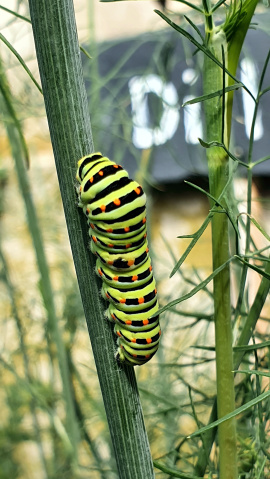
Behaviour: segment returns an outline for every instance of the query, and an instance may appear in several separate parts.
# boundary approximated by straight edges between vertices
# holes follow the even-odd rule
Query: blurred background
[[[95,148],[124,166],[143,186],[148,195],[148,232],[161,305],[182,296],[202,281],[211,271],[211,243],[209,226],[177,273],[169,279],[172,269],[191,241],[176,237],[196,233],[210,210],[208,200],[204,194],[183,181],[188,180],[208,191],[206,152],[199,144],[198,138],[203,138],[203,114],[200,102],[181,108],[184,103],[202,94],[201,70],[203,58],[178,34],[167,26],[153,10],[163,8],[160,2],[133,2],[99,3],[95,1],[74,0],[80,44],[92,58],[81,52],[91,117]],[[1,377],[0,402],[2,411],[0,423],[0,479],[19,478],[73,478],[70,466],[72,455],[64,423],[64,405],[60,371],[48,311],[40,285],[40,270],[37,265],[33,238],[20,186],[19,173],[13,162],[11,138],[7,133],[10,122],[9,112],[3,107],[1,111],[0,135],[1,149],[0,182],[0,232],[1,274],[0,373]],[[2,67],[8,79],[14,111],[21,126],[30,157],[30,165],[27,175],[52,285],[55,310],[68,361],[77,418],[81,433],[78,477],[113,479],[117,477],[109,435],[70,250],[42,96],[2,37],[0,53]],[[208,419],[215,390],[214,338],[211,282],[195,296],[161,315],[162,343],[157,354],[147,366],[136,370],[153,457],[166,459],[189,473],[202,445],[200,439],[186,440],[187,436]],[[0,7],[0,32],[21,56],[36,79],[40,82],[28,10],[28,1],[2,0]],[[249,30],[237,76],[256,94],[263,65],[269,49],[269,8],[262,1],[255,19],[256,29]],[[245,163],[249,150],[249,136],[254,106],[241,90],[235,96],[231,152]],[[269,162],[262,162],[254,169],[252,214],[269,234]],[[252,162],[269,155],[269,94],[260,105],[256,126]],[[238,169],[234,189],[236,206],[245,213],[247,188],[245,167]],[[166,8],[174,14],[174,21],[189,29],[183,14],[187,13],[198,26],[201,19],[185,6],[174,2],[166,2]],[[238,447],[249,451],[250,465],[254,459],[253,442],[247,440],[245,432],[253,426],[245,419],[242,432],[244,438]],[[265,307],[257,333],[259,338],[268,334],[269,302]],[[240,377],[239,400],[252,395],[251,379]],[[257,248],[264,248],[269,243],[255,226],[252,231]],[[259,275],[249,274],[251,302],[259,283]],[[239,277],[236,270],[232,291],[235,305]],[[214,450],[211,458],[214,478],[216,461]],[[265,88],[270,85],[269,67],[265,79]],[[16,17],[6,9],[17,12],[27,19]],[[163,472],[157,472],[157,477],[168,477]]]

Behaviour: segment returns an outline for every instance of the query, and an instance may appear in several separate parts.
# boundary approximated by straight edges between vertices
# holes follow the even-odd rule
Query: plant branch
[[[118,467],[119,477],[123,479],[150,479],[154,476],[148,440],[145,429],[135,376],[133,368],[117,364],[115,360],[115,336],[111,324],[103,318],[105,305],[99,294],[101,284],[94,272],[95,259],[88,249],[89,238],[86,220],[82,212],[78,212],[74,182],[77,162],[82,156],[93,152],[93,145],[86,93],[83,80],[81,60],[72,0],[29,0],[31,19],[47,115],[58,176],[70,241],[84,309],[102,393]]]

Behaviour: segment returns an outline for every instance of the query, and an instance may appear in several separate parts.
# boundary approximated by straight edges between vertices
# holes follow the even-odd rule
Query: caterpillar
[[[79,160],[76,178],[79,183],[77,188],[78,198],[78,206],[82,208],[89,226],[90,246],[91,251],[97,257],[95,271],[102,280],[102,287],[101,294],[110,304],[104,316],[115,323],[114,331],[118,338],[118,348],[116,354],[116,359],[129,365],[142,365],[151,359],[158,349],[161,332],[159,322],[156,284],[153,274],[147,241],[146,226],[146,197],[141,186],[135,181],[129,178],[127,171],[117,164],[98,152],[85,156]]]

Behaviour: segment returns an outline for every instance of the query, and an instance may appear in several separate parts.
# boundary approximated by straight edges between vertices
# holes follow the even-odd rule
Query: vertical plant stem
[[[31,19],[48,121],[69,236],[78,280],[91,342],[110,430],[120,479],[153,479],[154,475],[149,444],[145,429],[134,369],[131,367],[118,365],[115,359],[115,337],[112,326],[104,317],[105,303],[100,297],[101,282],[94,272],[95,258],[89,251],[89,236],[85,217],[78,210],[74,185],[77,161],[83,156],[93,152],[93,144],[86,92],[84,86],[73,4],[72,0],[29,0]]]
[[[230,270],[228,264],[214,279],[215,340],[216,345],[217,406],[218,416],[219,418],[235,410],[233,363],[231,311],[230,288]],[[237,479],[236,431],[235,418],[221,424],[218,429],[220,479]],[[229,158],[221,148],[214,147],[207,150],[209,173],[209,186],[211,195],[218,199],[228,181],[229,171]],[[212,220],[212,248],[213,270],[225,263],[230,257],[229,249],[228,218],[224,213],[216,213]],[[222,141],[223,137],[227,146],[229,134],[226,125],[226,103],[225,107],[225,121],[223,125],[223,110],[222,100],[216,98],[207,101],[205,107],[207,141]],[[223,72],[213,61],[205,56],[204,71],[204,94],[223,89]],[[221,31],[218,35],[214,32],[210,39],[208,46],[222,64],[221,45],[226,44],[226,37]]]

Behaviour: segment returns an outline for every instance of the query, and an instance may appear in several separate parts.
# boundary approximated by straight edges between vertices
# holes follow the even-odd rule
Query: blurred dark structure
[[[205,151],[198,142],[198,137],[203,138],[203,113],[202,102],[181,108],[187,100],[202,94],[201,71],[203,59],[201,52],[196,52],[192,45],[172,29],[168,29],[127,40],[101,44],[97,46],[98,76],[95,81],[87,82],[93,121],[94,138],[96,147],[123,164],[133,174],[144,153],[148,151],[148,174],[155,184],[173,183],[188,177],[207,174]],[[257,24],[255,29],[249,29],[244,46],[237,76],[250,90],[256,96],[261,74],[270,47],[269,34],[270,16],[268,12],[255,16],[252,24]],[[231,150],[233,154],[243,161],[247,161],[249,145],[249,135],[254,108],[254,101],[242,88],[235,92]],[[269,126],[270,122],[270,90],[261,98],[256,125],[252,161],[256,161],[270,154]],[[265,161],[254,167],[254,176],[270,176],[270,161]],[[268,64],[262,89],[270,87],[270,67]],[[85,58],[84,63],[86,69],[93,68]],[[238,172],[245,176],[245,167],[240,167]],[[196,31],[190,32],[200,41]]]

